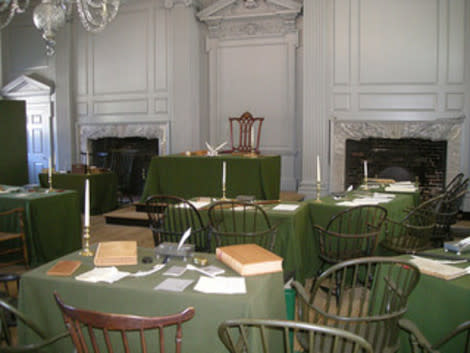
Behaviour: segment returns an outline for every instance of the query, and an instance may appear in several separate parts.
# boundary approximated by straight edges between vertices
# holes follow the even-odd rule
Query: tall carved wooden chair
[[[403,219],[399,221],[387,219],[384,226],[385,232],[385,236],[380,245],[384,248],[400,254],[407,254],[428,249],[431,245],[431,241],[436,223],[437,212],[440,208],[444,195],[444,193],[422,203],[410,211]]]
[[[277,352],[294,353],[291,341],[294,335],[302,338],[301,341],[307,344],[303,347],[305,352],[342,353],[373,353],[371,345],[361,337],[344,330],[336,328],[311,324],[304,322],[280,320],[246,319],[235,319],[225,321],[219,325],[218,332],[219,337],[229,352],[234,353],[243,353],[260,352],[264,353]],[[273,337],[279,337],[277,342]],[[331,344],[325,345],[326,340]],[[272,338],[271,343],[269,338]]]
[[[2,226],[0,229],[0,242],[7,242],[10,244],[0,251],[0,255],[1,259],[0,266],[8,266],[14,264],[23,262],[27,268],[29,265],[28,252],[24,228],[24,208],[16,208],[0,212],[0,223]],[[12,257],[12,253],[20,253],[20,257]]]
[[[129,202],[132,203],[133,201],[132,190],[132,173],[134,165],[135,158],[138,151],[134,149],[115,149],[111,151],[111,155],[110,168],[117,176],[118,183],[117,187],[118,191],[118,201],[122,204]]]
[[[407,300],[419,281],[420,273],[418,268],[410,262],[390,257],[367,257],[345,261],[331,267],[319,276],[316,281],[310,295],[306,291],[300,283],[294,281],[293,285],[297,293],[297,311],[299,320],[310,323],[343,329],[362,337],[371,344],[375,352],[388,353],[398,351],[399,342],[399,329],[398,322],[407,310]],[[337,276],[341,276],[341,287],[339,300],[331,283],[335,283]],[[330,288],[325,292],[324,288]]]
[[[325,228],[318,225],[314,225],[314,233],[319,242],[319,256],[323,263],[318,272],[321,273],[325,264],[335,264],[349,259],[368,256],[372,256],[376,248],[378,242],[378,238],[387,215],[387,210],[381,206],[371,205],[364,205],[347,209],[335,215],[329,222]]]
[[[127,353],[134,352],[155,352],[154,345],[159,347],[159,353],[165,353],[165,340],[164,329],[170,326],[176,326],[175,339],[175,353],[180,353],[182,348],[183,332],[181,325],[194,317],[195,311],[193,307],[189,307],[179,313],[165,316],[146,317],[142,316],[106,313],[77,308],[63,303],[60,297],[54,292],[55,299],[63,315],[65,324],[70,334],[73,343],[78,353],[98,352],[123,352]]]
[[[454,340],[460,339],[462,343],[458,350],[459,353],[470,353],[470,321],[467,321],[459,325],[446,335],[438,340],[433,344],[425,337],[419,329],[412,321],[405,319],[401,319],[399,322],[400,328],[409,335],[410,350],[414,353],[439,353],[443,347],[444,349],[448,343]]]
[[[234,201],[218,201],[210,206],[208,211],[209,221],[209,231],[211,236],[215,241],[211,242],[213,252],[216,245],[218,247],[228,245],[248,243],[254,243],[271,251],[273,250],[277,231],[277,224],[272,224],[267,214],[261,206],[250,202]]]
[[[262,117],[253,117],[251,113],[245,112],[239,117],[229,117],[230,130],[231,152],[241,152],[246,153],[251,152],[260,153],[259,147],[260,143],[261,129],[264,118]]]
[[[180,197],[168,195],[152,195],[147,198],[146,203],[146,208],[148,216],[150,229],[152,230],[155,246],[157,246],[162,242],[179,242],[186,229],[191,228],[191,234],[187,242],[195,245],[196,251],[207,252],[209,248],[208,230],[201,217],[200,213],[191,202]]]

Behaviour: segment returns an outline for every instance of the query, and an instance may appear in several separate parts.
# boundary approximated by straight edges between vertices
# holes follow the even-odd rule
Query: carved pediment
[[[293,0],[218,0],[201,11],[197,15],[200,20],[208,24],[211,37],[229,37],[252,36],[260,34],[286,34],[284,33],[295,31],[295,20],[302,8],[301,2]]]
[[[6,85],[1,89],[2,96],[6,97],[45,96],[50,96],[53,91],[53,86],[26,75],[22,75],[17,78]]]

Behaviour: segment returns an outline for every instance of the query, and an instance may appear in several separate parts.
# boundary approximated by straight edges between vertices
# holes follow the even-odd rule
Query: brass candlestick
[[[317,200],[313,201],[318,203],[322,202],[320,198],[321,194],[321,182],[317,180],[316,185],[316,199]]]
[[[226,195],[226,186],[225,181],[222,185],[222,196],[221,200],[227,200]]]
[[[52,182],[52,173],[49,173],[48,176],[48,181],[49,187],[48,192],[52,192],[53,191]]]
[[[366,175],[364,178],[364,183],[363,190],[368,190],[368,178]]]
[[[79,254],[83,256],[93,256],[93,252],[90,249],[90,243],[89,245],[90,237],[90,231],[89,226],[84,226],[83,241],[83,248],[81,252]]]

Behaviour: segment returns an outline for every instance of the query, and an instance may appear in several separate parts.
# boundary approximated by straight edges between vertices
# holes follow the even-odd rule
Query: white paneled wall
[[[427,120],[457,117],[468,111],[468,87],[469,75],[465,76],[465,47],[469,45],[468,30],[470,15],[468,0],[313,0],[304,3],[304,93],[304,128],[302,190],[312,196],[314,175],[312,164],[317,153],[325,164],[330,161],[328,149],[321,145],[309,143],[305,138],[321,139],[328,130],[328,121],[333,118],[341,120],[380,120],[384,121],[405,120]],[[469,156],[467,139],[465,135],[462,141],[462,158],[459,162],[467,174]],[[313,94],[309,87],[324,88],[328,95]],[[318,74],[322,68],[329,73],[324,77]],[[326,103],[327,107],[321,110],[317,107]],[[468,129],[468,119],[465,119],[464,129]],[[329,186],[326,182],[323,187],[326,191]],[[330,178],[323,175],[323,180]]]

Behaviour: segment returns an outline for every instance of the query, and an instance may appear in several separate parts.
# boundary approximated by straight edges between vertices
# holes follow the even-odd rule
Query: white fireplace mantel
[[[431,120],[411,121],[382,121],[376,120],[360,121],[331,119],[330,140],[331,157],[330,166],[330,191],[336,191],[343,190],[345,174],[346,142],[347,139],[358,140],[365,138],[389,138],[393,139],[408,138],[420,138],[432,140],[443,140],[447,141],[446,171],[446,180],[449,180],[461,171],[461,136],[463,125],[464,117],[456,117]]]
[[[78,128],[77,130],[79,134],[78,139],[80,152],[84,152],[88,151],[88,140],[90,140],[107,137],[116,137],[120,138],[131,137],[140,137],[150,139],[158,139],[159,147],[159,155],[165,155],[169,153],[169,121],[164,121],[152,122],[146,121],[144,122],[137,122],[101,123],[78,123]]]

